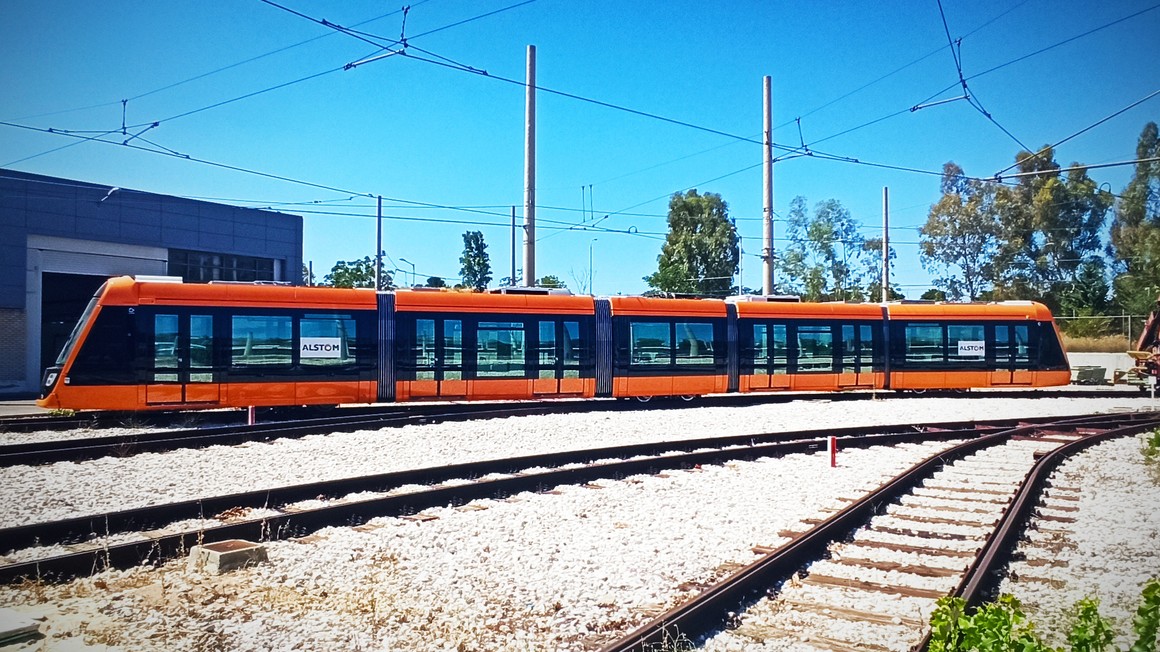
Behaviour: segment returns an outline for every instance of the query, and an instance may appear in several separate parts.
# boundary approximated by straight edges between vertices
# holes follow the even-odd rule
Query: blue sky
[[[336,262],[374,254],[374,195],[383,195],[385,265],[426,276],[458,277],[464,230],[483,231],[496,280],[510,271],[510,205],[522,215],[524,92],[521,86],[419,60],[419,50],[342,71],[377,48],[257,0],[186,2],[40,2],[5,0],[0,28],[0,121],[43,129],[111,131],[126,125],[160,123],[133,143],[326,187],[297,184],[124,147],[0,125],[0,167],[149,191],[279,209],[305,216],[305,255],[320,278]],[[640,293],[661,249],[669,195],[692,187],[723,195],[744,239],[744,284],[759,287],[762,177],[760,141],[763,75],[773,77],[775,142],[872,162],[934,172],[953,159],[971,175],[990,176],[1008,166],[1021,146],[964,100],[907,111],[958,80],[937,1],[859,2],[629,2],[544,0],[412,1],[405,27],[412,46],[496,76],[523,80],[526,45],[537,46],[539,86],[700,127],[694,128],[541,91],[538,97],[538,275],[555,274],[574,289],[587,285],[591,250],[596,293]],[[1002,127],[1031,148],[1057,142],[1160,89],[1160,6],[1148,1],[943,1],[948,29],[961,43],[962,67],[972,94]],[[913,299],[931,285],[918,260],[917,231],[938,196],[938,176],[814,158],[787,159],[775,165],[775,213],[784,216],[793,197],[840,200],[862,224],[867,238],[881,235],[881,188],[891,188],[891,240],[898,254],[893,280]],[[1058,162],[1096,164],[1130,160],[1143,124],[1160,119],[1160,95],[1058,147]],[[285,0],[297,12],[392,39],[402,33],[401,5],[364,1]],[[1090,175],[1119,193],[1131,175],[1130,167],[1093,170]],[[208,106],[318,74],[312,79],[185,115]],[[1079,35],[1139,12],[1144,13],[1084,36]],[[957,85],[934,99],[960,96]]]

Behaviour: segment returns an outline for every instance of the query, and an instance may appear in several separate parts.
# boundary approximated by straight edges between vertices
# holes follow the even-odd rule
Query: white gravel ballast
[[[940,444],[842,451],[839,469],[829,469],[827,454],[790,456],[597,483],[603,488],[561,487],[558,494],[523,494],[510,501],[483,501],[455,509],[428,510],[435,520],[378,519],[358,528],[328,528],[302,540],[269,543],[269,563],[220,576],[191,574],[181,562],[154,569],[106,572],[66,584],[0,588],[0,605],[47,617],[43,650],[84,643],[115,649],[506,650],[587,649],[635,627],[755,557],[752,548],[780,545],[780,531],[805,528],[799,521],[819,515],[840,496],[855,497],[946,445]],[[919,399],[843,402],[808,401],[743,407],[539,416],[431,425],[284,440],[267,443],[0,470],[6,500],[0,507],[0,522],[15,525],[260,488],[510,456],[654,441],[857,425],[1066,415],[1149,406],[1147,399],[1123,396],[1100,399]]]

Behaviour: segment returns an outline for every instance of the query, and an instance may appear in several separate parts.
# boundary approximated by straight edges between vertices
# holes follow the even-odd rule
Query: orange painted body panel
[[[373,289],[237,284],[164,283],[138,283],[127,276],[109,280],[100,304],[125,306],[142,305],[236,306],[255,306],[279,308],[356,309],[373,310],[376,306],[376,294]]]
[[[434,292],[401,290],[395,293],[396,310],[406,312],[533,313],[590,315],[594,313],[594,302],[592,296],[492,294],[457,292]]]
[[[663,316],[670,317],[676,315],[709,318],[726,318],[726,303],[719,300],[676,299],[636,297],[609,297],[613,316]]]
[[[878,320],[882,320],[882,309],[880,304],[815,303],[777,302],[740,302],[736,303],[739,319],[760,319],[783,318],[806,319],[812,318],[825,319],[837,319],[835,318]]]
[[[726,392],[728,381],[727,376],[707,375],[705,376],[667,376],[621,377],[615,379],[612,393],[614,397],[659,396],[678,396],[701,395]]]

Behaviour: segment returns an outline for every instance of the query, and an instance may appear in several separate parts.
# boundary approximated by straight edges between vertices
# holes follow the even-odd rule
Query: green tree
[[[733,285],[732,279],[738,268],[739,254],[738,240],[735,225],[729,220],[727,204],[719,194],[711,193],[700,194],[694,189],[683,194],[677,193],[670,198],[668,219],[669,231],[658,258],[658,271],[643,279],[656,291],[725,296]]]
[[[434,276],[432,276],[427,278],[425,285],[425,287],[439,288],[443,288],[447,287],[447,285],[443,278]]]
[[[920,259],[923,267],[934,275],[934,285],[951,298],[975,300],[994,278],[993,262],[1000,249],[1000,226],[999,209],[996,203],[996,187],[992,184],[967,178],[960,167],[952,161],[944,164],[941,185],[943,194],[939,201],[931,207],[926,223],[920,229]]]
[[[556,276],[552,275],[545,275],[537,281],[537,287],[546,288],[566,288],[566,284]]]
[[[994,285],[996,298],[1034,299],[1043,301],[1055,310],[1061,308],[1060,295],[1075,283],[1084,264],[1098,258],[1101,247],[1100,234],[1114,199],[1109,192],[1100,190],[1084,169],[1072,169],[1064,176],[1054,158],[1054,150],[1046,145],[1035,154],[1021,150],[1016,156],[1017,169],[1023,174],[1014,188],[1001,188],[997,202],[1000,215],[1000,249],[996,257]],[[1080,163],[1072,163],[1071,168],[1078,168]]]
[[[302,281],[304,285],[310,286],[315,285],[316,279],[309,266],[303,264],[302,271]]]
[[[1113,285],[1115,305],[1127,314],[1148,314],[1160,290],[1160,162],[1136,163],[1134,174],[1122,193],[1111,223],[1109,252],[1113,259],[1113,271],[1117,273]],[[1148,122],[1142,131],[1136,147],[1137,160],[1160,157],[1160,133],[1155,122]]]
[[[367,256],[361,259],[350,261],[339,261],[333,267],[330,273],[324,277],[322,285],[351,288],[374,288],[375,269],[374,258]],[[393,288],[393,280],[388,270],[383,270],[380,281],[382,290]]]
[[[863,251],[866,271],[864,275],[867,283],[865,290],[867,300],[872,302],[881,300],[882,292],[882,267],[881,263],[883,242],[883,238],[869,238],[863,244]],[[905,299],[904,295],[897,291],[892,284],[888,289],[888,300],[894,301]],[[888,248],[888,258],[891,263],[896,260],[897,254],[893,247]]]
[[[489,256],[486,251],[487,247],[481,232],[477,231],[468,231],[463,234],[464,248],[463,254],[460,259],[461,267],[461,274],[464,286],[472,288],[478,291],[484,291],[492,280],[492,276]]]
[[[804,300],[815,301],[832,299],[861,301],[866,298],[862,280],[864,272],[862,262],[866,252],[864,239],[859,230],[859,226],[850,213],[838,200],[830,199],[817,203],[811,216],[807,209],[805,197],[798,196],[791,202],[786,235],[789,243],[782,253],[778,264],[781,274],[780,289],[801,295]]]
[[[948,299],[946,292],[942,289],[932,288],[925,291],[920,297],[921,300],[930,301],[947,301]]]

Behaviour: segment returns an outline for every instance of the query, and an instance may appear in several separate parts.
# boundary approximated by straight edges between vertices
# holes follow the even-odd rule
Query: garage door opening
[[[44,368],[52,365],[62,349],[75,324],[93,295],[108,278],[103,276],[51,273],[42,273],[41,334],[41,361],[38,379]]]

